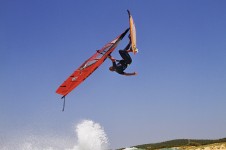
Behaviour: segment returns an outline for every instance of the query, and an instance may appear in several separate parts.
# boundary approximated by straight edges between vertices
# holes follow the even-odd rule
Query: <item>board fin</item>
[[[63,98],[60,98],[64,100],[63,102],[63,106],[62,110],[63,112],[65,108],[65,99],[66,101],[65,97],[66,95],[62,97]]]

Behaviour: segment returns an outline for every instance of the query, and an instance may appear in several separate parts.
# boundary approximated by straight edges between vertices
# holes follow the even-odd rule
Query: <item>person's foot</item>
[[[138,53],[139,51],[137,47],[135,50],[135,53]]]

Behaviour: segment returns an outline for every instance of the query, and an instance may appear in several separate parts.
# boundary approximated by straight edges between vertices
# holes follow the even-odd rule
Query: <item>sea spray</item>
[[[77,139],[78,137],[77,145],[71,150],[104,150],[108,149],[108,139],[103,129],[98,123],[94,123],[93,121],[89,120],[85,120],[76,126]]]
[[[109,146],[108,139],[104,131],[103,127],[99,126],[101,125],[90,120],[84,120],[75,126],[75,131],[77,138],[77,140],[70,137],[61,137],[54,135],[48,134],[48,133],[44,135],[39,135],[30,133],[27,135],[15,135],[12,137],[5,138],[1,138],[1,134],[0,137],[1,141],[0,142],[0,149],[3,150],[105,150],[109,149],[108,146]]]

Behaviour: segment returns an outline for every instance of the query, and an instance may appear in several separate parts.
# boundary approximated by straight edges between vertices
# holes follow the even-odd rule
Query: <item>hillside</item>
[[[142,145],[132,146],[141,149],[148,150],[152,150],[168,148],[176,148],[180,150],[198,150],[205,149],[205,148],[203,147],[208,145],[208,150],[213,149],[211,150],[218,149],[226,150],[226,138],[222,138],[224,139],[210,140],[205,140],[187,139],[178,139],[169,141],[161,142],[162,143],[144,144]],[[216,148],[216,143],[218,143],[218,147]],[[214,147],[215,145],[215,148]]]

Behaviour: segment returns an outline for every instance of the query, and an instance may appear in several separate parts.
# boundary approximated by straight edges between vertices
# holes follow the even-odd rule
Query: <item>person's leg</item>
[[[131,49],[129,49],[125,51],[129,52],[127,53],[132,52],[134,51]]]
[[[131,64],[132,62],[132,60],[129,54],[126,50],[119,50],[119,53],[120,55],[127,64]]]

